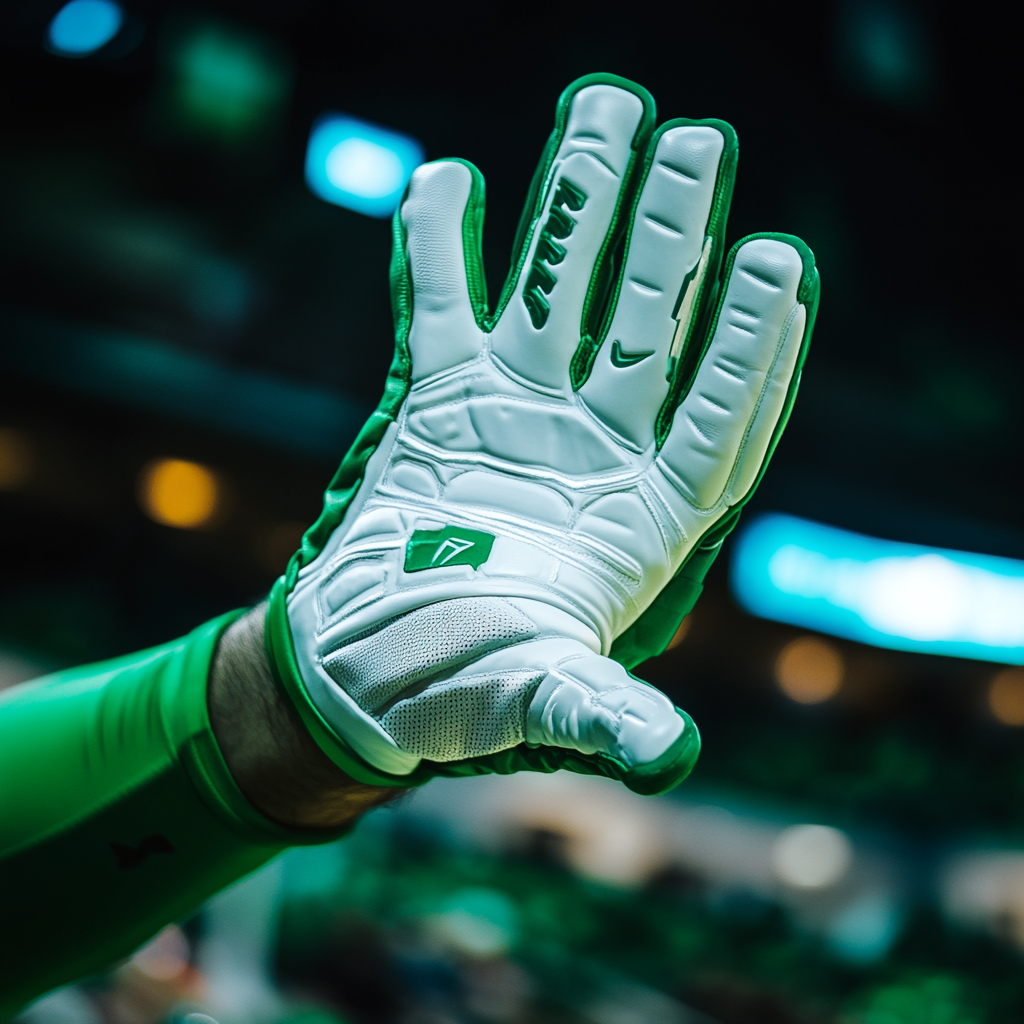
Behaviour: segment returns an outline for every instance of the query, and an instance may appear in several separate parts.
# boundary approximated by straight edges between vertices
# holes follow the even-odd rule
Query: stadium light
[[[158,459],[144,467],[139,479],[139,499],[145,513],[157,523],[180,529],[195,529],[210,524],[214,519],[222,502],[222,489],[215,474],[207,468],[196,463],[178,459]]]
[[[305,169],[307,183],[315,195],[329,202],[375,217],[388,217],[395,211],[412,173],[424,160],[424,151],[419,142],[409,136],[344,115],[326,114],[313,125],[308,144]]]
[[[75,58],[84,57],[99,50],[113,39],[121,29],[125,16],[120,5],[110,0],[72,0],[60,9],[50,22],[46,38],[48,48],[57,55]]]
[[[752,522],[739,536],[730,562],[732,590],[741,605],[752,614],[881,647],[1014,664],[1024,664],[1024,561],[934,548],[873,538],[783,514],[764,514]]]

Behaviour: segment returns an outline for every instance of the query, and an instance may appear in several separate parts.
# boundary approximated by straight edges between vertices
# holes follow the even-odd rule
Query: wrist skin
[[[271,820],[289,827],[333,830],[351,823],[368,810],[400,796],[406,790],[389,787],[375,787],[355,781],[338,768],[316,744],[274,681],[266,657],[263,634],[266,609],[265,602],[231,625],[222,635],[211,667],[208,694],[209,713],[215,737],[236,784],[254,807]]]

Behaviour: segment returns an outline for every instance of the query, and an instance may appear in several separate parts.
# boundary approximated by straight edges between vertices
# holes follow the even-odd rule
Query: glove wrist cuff
[[[371,765],[354,750],[326,721],[311,699],[302,678],[295,654],[293,641],[287,615],[287,585],[283,576],[275,582],[270,594],[264,632],[268,663],[275,681],[294,709],[305,727],[322,751],[344,772],[357,781],[368,785],[406,787],[422,785],[433,775],[419,767],[407,775],[397,775],[385,772]]]

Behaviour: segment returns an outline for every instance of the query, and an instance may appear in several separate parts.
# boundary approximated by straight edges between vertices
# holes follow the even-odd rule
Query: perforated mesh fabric
[[[442,674],[447,674],[495,649],[530,638],[537,633],[535,624],[509,602],[499,598],[482,597],[445,601],[425,606],[395,620],[374,633],[344,646],[324,659],[323,668],[367,713],[378,714],[393,699],[409,687]]]
[[[382,725],[405,751],[435,761],[449,761],[488,754],[513,747],[525,739],[527,706],[545,673],[533,670],[463,678],[435,683],[419,694],[396,704],[381,719]]]

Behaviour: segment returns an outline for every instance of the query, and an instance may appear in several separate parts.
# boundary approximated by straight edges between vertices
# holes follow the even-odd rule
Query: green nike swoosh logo
[[[620,342],[617,340],[613,342],[611,353],[611,361],[614,366],[618,368],[623,368],[636,364],[654,354],[652,351],[642,352],[624,352]]]

